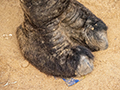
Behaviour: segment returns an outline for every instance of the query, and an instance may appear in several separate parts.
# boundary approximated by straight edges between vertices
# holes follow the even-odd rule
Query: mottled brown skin
[[[24,12],[24,21],[17,29],[17,37],[21,51],[25,58],[33,65],[42,72],[43,72],[49,75],[52,75],[60,77],[69,77],[80,76],[85,75],[89,73],[93,70],[93,59],[94,57],[91,52],[92,51],[104,50],[108,47],[108,43],[106,34],[107,32],[107,27],[103,22],[103,21],[98,18],[84,6],[75,0],[21,0],[21,6]]]

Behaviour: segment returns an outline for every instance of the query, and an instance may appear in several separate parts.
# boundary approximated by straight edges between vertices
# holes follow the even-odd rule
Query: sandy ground
[[[77,79],[81,80],[80,82],[70,87],[67,86],[63,80],[59,78],[55,79],[54,77],[47,76],[44,74],[40,72],[25,60],[23,56],[21,55],[17,41],[15,33],[16,32],[16,28],[22,23],[23,19],[23,13],[20,7],[19,2],[18,0],[0,0],[0,90],[120,90],[120,0],[79,0],[79,1],[91,10],[91,11],[105,22],[109,28],[108,31],[109,47],[107,50],[103,51],[95,52],[93,53],[95,57],[94,67],[94,71],[90,74],[84,77],[78,78]]]

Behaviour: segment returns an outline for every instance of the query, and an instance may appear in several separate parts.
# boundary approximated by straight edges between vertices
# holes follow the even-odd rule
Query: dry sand
[[[108,31],[109,47],[107,50],[103,51],[95,52],[93,53],[95,57],[94,67],[94,71],[90,74],[84,77],[78,78],[76,79],[80,79],[83,78],[80,82],[70,87],[67,86],[63,80],[58,78],[56,80],[55,78],[51,76],[47,76],[44,74],[40,72],[25,60],[23,56],[21,55],[17,41],[15,31],[16,33],[16,28],[22,23],[23,19],[23,13],[20,7],[19,2],[18,0],[0,0],[0,90],[120,90],[120,0],[79,0],[79,1],[91,10],[94,14],[100,18],[106,23],[109,28]]]

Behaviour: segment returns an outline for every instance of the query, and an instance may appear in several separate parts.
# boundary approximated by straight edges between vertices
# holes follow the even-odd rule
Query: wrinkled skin
[[[16,33],[20,48],[22,53],[27,60],[38,69],[42,72],[43,72],[49,75],[52,75],[60,77],[69,77],[80,76],[85,75],[89,73],[93,70],[93,61],[94,57],[91,52],[91,51],[95,51],[107,49],[108,45],[107,36],[107,27],[104,23],[103,21],[98,18],[90,11],[84,6],[75,0],[21,0],[21,6],[24,12],[24,22],[18,28]]]

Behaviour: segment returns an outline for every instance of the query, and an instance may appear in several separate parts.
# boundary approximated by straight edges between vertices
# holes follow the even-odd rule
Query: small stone
[[[53,57],[56,57],[56,54],[53,54]]]
[[[11,84],[16,84],[18,82],[16,81],[15,81]]]
[[[9,34],[9,36],[12,36],[12,34]]]
[[[4,86],[5,86],[9,85],[8,81]]]
[[[21,67],[26,68],[29,66],[29,62],[25,60],[25,61],[22,62]]]
[[[3,37],[7,36],[5,35],[7,34],[3,34]]]
[[[6,39],[10,39],[12,36],[12,34],[3,34],[3,38]]]
[[[91,30],[94,30],[94,27],[92,27]]]
[[[94,25],[97,26],[97,24]]]
[[[42,44],[44,44],[44,41],[42,41]]]

